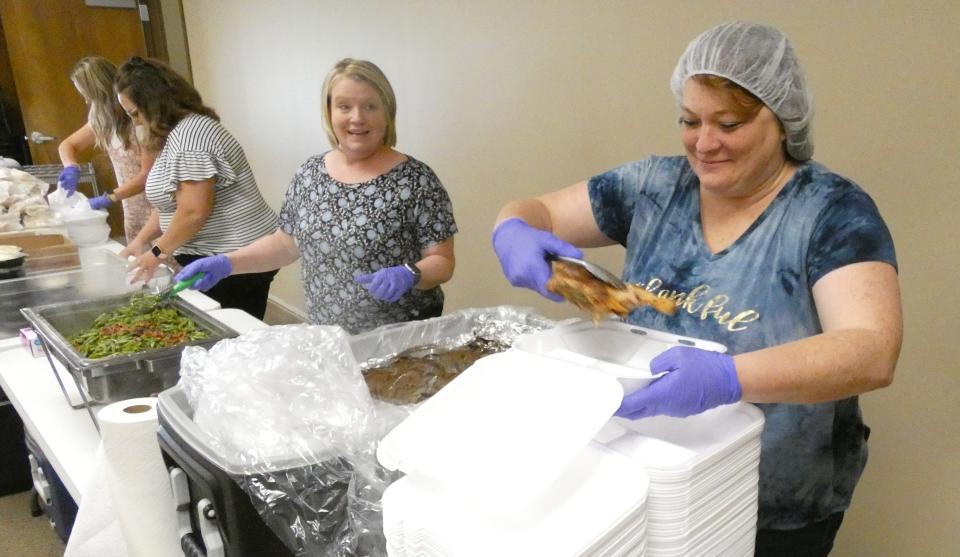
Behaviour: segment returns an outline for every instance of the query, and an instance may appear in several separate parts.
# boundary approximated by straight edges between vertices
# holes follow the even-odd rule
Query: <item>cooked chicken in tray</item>
[[[553,275],[546,285],[549,290],[560,295],[581,309],[591,312],[595,321],[610,313],[623,317],[636,308],[647,305],[664,314],[672,315],[676,310],[676,302],[670,299],[656,296],[639,285],[626,284],[624,288],[617,288],[599,279],[581,266],[562,261],[553,261]]]

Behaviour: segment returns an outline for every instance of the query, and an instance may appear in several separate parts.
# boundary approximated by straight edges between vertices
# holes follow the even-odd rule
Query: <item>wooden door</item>
[[[0,0],[0,16],[27,137],[35,132],[55,138],[40,144],[29,141],[33,164],[59,164],[58,143],[86,122],[86,106],[70,80],[70,72],[78,60],[89,55],[103,56],[118,65],[133,55],[147,56],[143,30],[138,9],[94,7],[86,6],[84,0]],[[97,150],[88,155],[95,164],[98,184],[103,191],[111,191],[116,185],[113,169],[105,154]],[[122,236],[122,220],[120,206],[111,206],[111,228]]]

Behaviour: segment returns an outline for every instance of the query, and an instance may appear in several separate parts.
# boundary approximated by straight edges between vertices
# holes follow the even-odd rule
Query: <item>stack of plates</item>
[[[715,408],[702,414],[682,419],[659,417],[636,421],[614,420],[599,436],[607,447],[638,461],[647,473],[650,484],[647,502],[647,535],[646,556],[667,557],[686,555],[752,555],[756,530],[760,436],[764,423],[762,411],[749,404],[737,404]]]
[[[546,491],[519,509],[511,509],[508,500],[501,509],[487,508],[453,496],[443,485],[420,474],[409,474],[391,485],[384,493],[382,500],[383,525],[390,557],[413,557],[444,556],[468,557],[548,555],[554,557],[592,556],[603,557],[643,555],[646,536],[646,501],[648,480],[633,460],[591,441]]]

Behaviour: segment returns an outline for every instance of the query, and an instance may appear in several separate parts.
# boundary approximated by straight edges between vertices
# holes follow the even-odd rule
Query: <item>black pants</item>
[[[832,549],[836,535],[842,522],[844,514],[840,512],[832,515],[824,520],[802,528],[793,530],[780,530],[762,529],[758,530],[756,538],[755,557],[826,557]]]
[[[431,306],[424,308],[420,311],[416,317],[412,317],[411,320],[423,320],[427,319],[441,316],[443,309],[443,303],[441,302],[440,304]]]
[[[270,285],[278,270],[273,271],[232,275],[222,280],[204,294],[220,303],[221,307],[240,309],[261,320],[264,318]],[[185,266],[194,261],[207,256],[189,255],[176,255],[175,259],[181,266]]]

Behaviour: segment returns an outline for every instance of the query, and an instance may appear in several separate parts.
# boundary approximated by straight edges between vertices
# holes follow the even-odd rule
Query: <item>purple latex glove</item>
[[[71,165],[65,167],[58,176],[58,186],[65,190],[67,193],[67,197],[72,196],[76,191],[79,182],[80,174],[80,168],[75,165]]]
[[[355,276],[355,280],[366,288],[372,296],[380,300],[393,303],[397,301],[414,286],[416,278],[410,270],[401,265],[382,269],[372,274]]]
[[[112,202],[109,198],[109,194],[103,194],[96,197],[92,198],[88,200],[90,205],[91,209],[97,210],[104,209],[109,206]]]
[[[582,251],[550,233],[530,226],[522,220],[514,218],[504,221],[497,226],[493,233],[492,242],[505,276],[512,286],[529,288],[554,301],[561,302],[564,298],[546,289],[546,284],[552,274],[552,268],[547,256],[556,255],[582,259]]]
[[[205,276],[193,284],[190,288],[196,290],[207,291],[232,273],[232,265],[226,255],[218,255],[205,257],[192,262],[184,267],[174,278],[175,281],[185,280],[200,272],[204,272]]]
[[[654,374],[666,371],[667,374],[655,380],[649,385],[625,396],[615,415],[626,418],[635,419],[658,415],[681,417],[697,414],[718,406],[739,401],[742,395],[733,358],[728,355],[680,345],[666,350],[651,361],[650,368]]]

